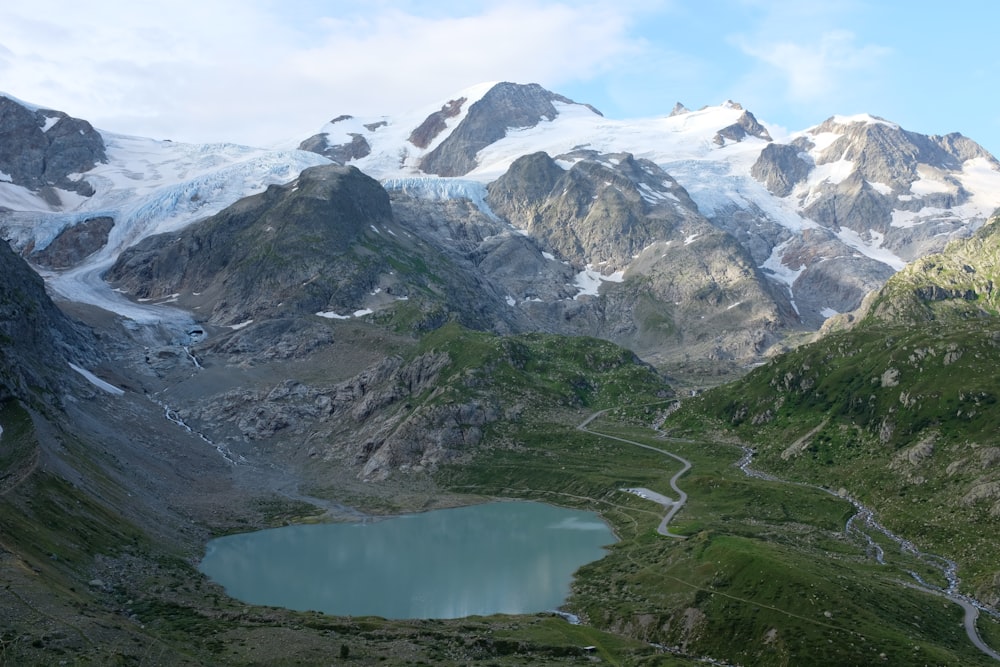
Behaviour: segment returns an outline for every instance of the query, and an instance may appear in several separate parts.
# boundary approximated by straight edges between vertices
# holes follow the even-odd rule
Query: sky
[[[381,1],[377,0],[91,0],[4,0],[0,5],[0,90],[30,103],[67,112],[107,131],[177,141],[239,143],[265,147],[298,143],[336,115],[390,116],[444,102],[466,87],[489,81],[532,82],[595,108],[614,120],[667,115],[678,101],[693,109],[733,99],[778,133],[803,130],[837,114],[871,113],[923,134],[963,133],[1000,157],[1000,49],[995,46],[1000,4],[981,0],[953,0],[948,3],[912,0],[622,0],[593,2],[500,0]]]

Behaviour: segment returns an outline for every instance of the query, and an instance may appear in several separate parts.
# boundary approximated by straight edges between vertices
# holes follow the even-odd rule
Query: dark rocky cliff
[[[87,121],[73,118],[62,112],[51,110],[31,110],[6,97],[0,97],[0,172],[7,174],[11,182],[41,193],[51,199],[57,195],[46,188],[57,188],[73,191],[86,196],[93,194],[93,187],[83,179],[72,176],[91,170],[96,164],[107,160],[103,138]]]
[[[70,373],[68,362],[94,357],[93,344],[82,328],[71,321],[58,309],[46,293],[43,281],[6,243],[0,243],[0,402],[13,398],[28,399],[39,392],[52,395],[60,393],[61,379]]]
[[[507,129],[533,127],[543,120],[552,120],[559,114],[553,102],[573,104],[572,100],[546,90],[537,84],[524,85],[504,82],[492,87],[481,99],[470,106],[467,115],[450,135],[436,148],[425,156],[420,166],[423,172],[443,176],[462,176],[476,167],[476,153],[506,135]]]

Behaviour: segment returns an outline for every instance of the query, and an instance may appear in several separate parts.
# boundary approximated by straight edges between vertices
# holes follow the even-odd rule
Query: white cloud
[[[433,100],[480,81],[505,80],[550,84],[592,76],[618,55],[630,50],[624,18],[607,9],[561,5],[541,6],[534,4],[500,4],[476,15],[430,19],[398,11],[388,11],[370,19],[325,19],[325,39],[321,45],[292,54],[291,65],[299,74],[325,86],[351,91],[351,99],[369,113],[386,108],[380,104],[388,96],[398,101]]]
[[[745,39],[737,40],[743,51],[778,71],[785,80],[787,97],[794,103],[820,103],[838,98],[847,86],[856,84],[858,77],[871,74],[878,69],[880,63],[891,51],[887,48],[872,44],[859,45],[853,33],[842,29],[824,33],[816,40],[808,42],[779,41],[771,42],[751,42]]]
[[[22,99],[59,108],[108,130],[183,140],[230,140],[257,144],[307,136],[333,115],[390,113],[433,102],[470,85],[489,80],[535,81],[547,86],[594,76],[633,48],[627,35],[630,9],[599,4],[485,2],[458,15],[443,15],[437,5],[429,14],[395,7],[418,7],[422,3],[275,3],[264,0],[176,0],[168,4],[111,1],[88,3],[49,0],[44,13],[9,2],[0,7],[0,68],[3,90]]]

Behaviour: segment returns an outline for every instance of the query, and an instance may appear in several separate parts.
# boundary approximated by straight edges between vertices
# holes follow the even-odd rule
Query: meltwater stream
[[[595,513],[561,508],[537,502],[497,502],[358,523],[300,525],[222,537],[211,541],[199,569],[212,580],[224,586],[228,594],[245,602],[346,616],[372,615],[395,619],[424,618],[457,618],[476,615],[537,613],[557,609],[569,595],[572,575],[580,567],[606,555],[603,547],[617,541],[608,526]]]

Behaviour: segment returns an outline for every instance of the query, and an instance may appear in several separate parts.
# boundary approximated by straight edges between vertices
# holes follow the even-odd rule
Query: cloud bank
[[[601,4],[487,3],[463,14],[427,14],[373,3],[292,3],[178,0],[169,4],[124,2],[78,3],[59,0],[46,3],[46,13],[10,6],[0,7],[0,79],[4,90],[28,101],[51,105],[58,100],[67,112],[114,131],[193,141],[223,140],[262,144],[307,135],[335,114],[386,114],[436,100],[480,81],[509,80],[555,86],[564,81],[590,78],[635,50],[628,38],[629,15]]]

